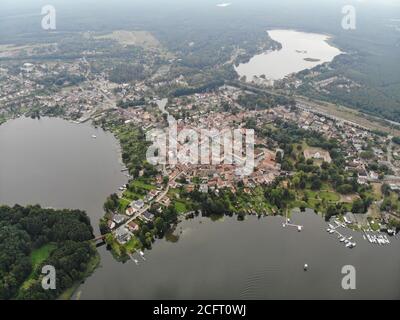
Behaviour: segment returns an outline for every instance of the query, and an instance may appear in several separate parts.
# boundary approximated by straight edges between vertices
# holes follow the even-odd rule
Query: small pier
[[[289,219],[287,213],[286,214],[285,221],[282,226],[285,228],[286,227],[292,227],[296,228],[298,232],[301,232],[303,230],[303,226],[301,225],[299,225],[291,223],[290,217]]]
[[[340,242],[346,244],[344,245],[348,248],[353,248],[356,246],[356,242],[352,242],[353,237],[352,236],[348,237],[339,232],[337,229],[341,227],[346,229],[346,225],[343,223],[337,220],[335,220],[335,224],[337,225],[333,226],[332,224],[329,224],[329,226],[327,229],[327,231],[328,233],[337,235]]]

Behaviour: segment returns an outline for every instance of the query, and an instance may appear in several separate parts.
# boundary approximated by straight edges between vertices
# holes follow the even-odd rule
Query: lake
[[[292,220],[305,226],[303,231],[298,233],[296,229],[282,227],[283,218],[277,217],[258,218],[253,215],[243,222],[227,217],[220,221],[214,222],[207,218],[200,218],[182,222],[175,232],[181,237],[176,243],[160,240],[155,243],[152,250],[145,252],[146,262],[136,255],[140,265],[130,262],[117,264],[103,246],[100,250],[102,258],[101,267],[79,289],[74,298],[87,299],[332,299],[400,299],[400,241],[392,239],[392,245],[385,247],[374,247],[362,238],[360,233],[346,231],[346,235],[353,235],[358,247],[351,249],[345,248],[336,237],[326,233],[326,222],[312,212],[296,214]],[[344,265],[352,265],[357,269],[356,290],[344,291],[341,286],[342,276],[341,271]],[[310,267],[306,273],[302,268],[306,262]]]
[[[272,39],[282,44],[282,49],[277,51],[272,51],[259,54],[250,59],[250,61],[239,65],[236,70],[241,77],[246,75],[247,81],[252,81],[254,76],[259,76],[264,75],[271,80],[279,80],[293,73],[312,68],[323,63],[332,61],[338,55],[342,52],[328,43],[330,37],[322,34],[308,33],[291,30],[272,30],[267,32]]]
[[[0,126],[0,203],[11,205],[39,204],[45,207],[82,209],[88,213],[96,233],[98,233],[98,221],[103,215],[103,204],[107,196],[117,191],[120,186],[127,182],[127,178],[121,171],[122,167],[119,144],[112,134],[105,132],[101,129],[97,129],[87,124],[75,124],[64,120],[53,118],[43,118],[39,120],[35,120],[28,118],[20,118],[8,122]],[[92,135],[97,136],[96,140]]]
[[[346,249],[335,236],[326,233],[326,223],[312,211],[294,214],[292,221],[304,226],[302,233],[293,228],[282,228],[283,217],[258,218],[254,216],[249,217],[243,222],[227,217],[215,222],[207,218],[198,218],[181,222],[175,231],[178,241],[157,240],[150,251],[145,252],[145,261],[136,255],[139,265],[130,260],[124,264],[115,261],[105,246],[99,248],[102,264],[76,291],[73,299],[277,299],[281,298],[300,299],[342,298],[347,299],[400,299],[400,242],[398,238],[391,238],[392,245],[382,247],[373,246],[363,239],[361,234],[346,230],[345,235],[352,235],[357,243],[356,249]],[[39,120],[22,118],[10,121],[0,126],[0,202],[10,204],[18,203],[23,204],[35,203],[60,208],[79,208],[87,211],[96,230],[105,198],[127,180],[122,173],[118,144],[112,135],[89,125],[77,125],[58,119],[43,118]],[[347,292],[341,288],[341,270],[344,265],[354,265],[357,271],[357,290]],[[306,273],[302,268],[306,262],[310,267]]]

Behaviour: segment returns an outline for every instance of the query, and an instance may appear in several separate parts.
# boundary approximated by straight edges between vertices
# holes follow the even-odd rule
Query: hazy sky
[[[61,30],[78,25],[82,29],[91,29],[95,26],[113,27],[128,26],[137,21],[137,27],[149,28],[158,22],[168,23],[189,20],[201,23],[208,19],[224,19],[228,22],[239,19],[245,23],[255,22],[255,17],[260,21],[277,25],[281,22],[297,22],[301,25],[306,26],[312,24],[322,26],[329,20],[336,21],[341,14],[341,6],[352,4],[362,11],[361,17],[367,25],[369,19],[380,16],[386,18],[400,18],[400,0],[0,0],[0,28],[24,32],[31,27],[21,30],[20,25],[29,23],[25,17],[40,16],[42,5],[52,5],[57,9],[58,24]],[[224,3],[229,3],[229,6],[217,6]],[[281,21],[277,20],[278,14]]]

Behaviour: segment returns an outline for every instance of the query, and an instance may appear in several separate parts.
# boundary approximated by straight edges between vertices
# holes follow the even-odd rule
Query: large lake
[[[252,81],[254,76],[259,76],[264,75],[271,80],[277,80],[282,79],[288,75],[307,69],[310,69],[320,64],[332,61],[337,55],[342,54],[340,50],[328,44],[329,36],[320,34],[302,32],[291,30],[272,30],[267,32],[272,39],[282,44],[282,50],[268,52],[257,55],[250,59],[248,63],[241,64],[235,69],[241,77],[246,75],[247,81]]]
[[[120,158],[119,145],[113,135],[86,124],[74,124],[64,120],[52,118],[43,118],[39,121],[28,118],[20,118],[8,122],[0,126],[0,203],[9,205],[20,204],[39,204],[45,207],[82,209],[88,213],[96,233],[98,233],[98,221],[104,215],[102,207],[106,197],[117,190],[127,179],[121,171],[122,165]],[[92,135],[98,136],[95,140]]]
[[[255,218],[250,216],[244,223],[228,217],[216,222],[206,218],[200,218],[181,222],[174,233],[180,237],[176,243],[158,239],[151,250],[145,252],[146,262],[139,257],[139,266],[131,260],[124,264],[116,262],[104,246],[99,249],[101,256],[101,266],[79,287],[73,299],[232,299],[303,298],[307,299],[338,298],[378,298],[400,299],[400,240],[392,238],[391,246],[374,247],[362,238],[362,234],[346,231],[347,235],[353,235],[358,247],[348,250],[336,238],[325,231],[326,223],[312,212],[294,214],[293,221],[305,226],[302,232],[290,228],[282,228],[282,217]],[[96,229],[105,197],[116,190],[126,179],[121,173],[118,144],[111,135],[88,125],[77,125],[58,119],[17,119],[0,126],[0,202],[11,204],[15,202],[23,204],[39,203],[45,206],[79,208],[87,210]],[[357,290],[347,292],[341,288],[341,270],[344,265],[354,265],[357,271]],[[303,267],[306,262],[310,269],[305,273]],[[94,133],[98,139],[91,138]]]

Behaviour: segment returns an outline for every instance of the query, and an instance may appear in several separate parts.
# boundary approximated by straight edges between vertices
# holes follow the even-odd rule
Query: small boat
[[[345,246],[348,248],[350,248],[352,245],[352,243],[348,242],[348,244],[347,242]]]
[[[346,239],[351,240],[354,238],[351,236]]]
[[[329,228],[327,228],[326,231],[329,232],[332,230]]]
[[[140,262],[136,259],[132,259],[137,266],[139,263]]]
[[[341,242],[345,242],[346,239],[343,237],[341,237],[339,241]]]
[[[141,256],[144,256],[144,252],[140,250],[139,253]]]
[[[92,137],[94,140],[95,138],[96,140],[97,136],[93,134]]]
[[[299,233],[300,232],[302,231],[302,226],[298,226],[297,228]]]
[[[334,230],[330,230],[329,233],[332,234],[335,232]]]
[[[307,271],[308,269],[308,264],[305,264],[304,267],[304,271]]]
[[[390,244],[390,241],[386,235],[384,237],[385,239],[387,244]]]

